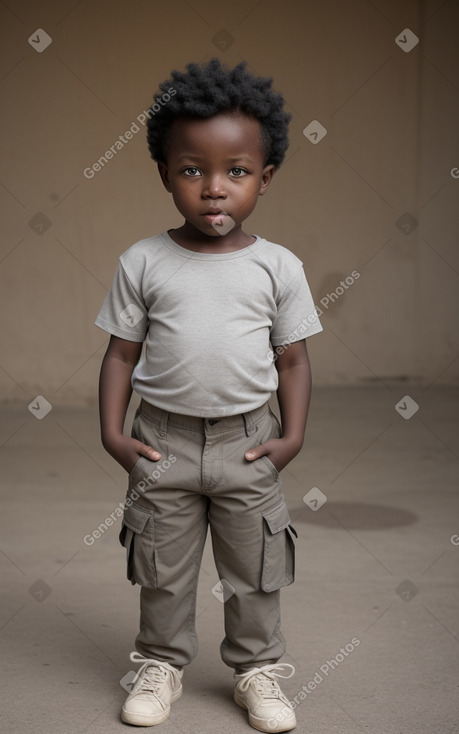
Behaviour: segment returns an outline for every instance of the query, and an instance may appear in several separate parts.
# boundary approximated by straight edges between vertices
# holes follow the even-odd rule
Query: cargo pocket
[[[125,508],[122,526],[119,536],[120,543],[126,549],[127,577],[132,582],[148,588],[157,588],[154,540],[154,511],[133,504]]]
[[[261,586],[263,591],[270,592],[293,583],[295,566],[295,552],[294,539],[298,535],[290,523],[290,519],[286,503],[282,503],[263,512],[263,535],[264,541]]]

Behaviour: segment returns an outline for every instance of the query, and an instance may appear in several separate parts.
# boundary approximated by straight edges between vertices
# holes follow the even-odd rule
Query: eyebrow
[[[232,157],[226,160],[228,163],[243,162],[252,163],[254,160],[245,154],[242,154],[239,156]],[[179,155],[178,160],[187,159],[189,160],[200,161],[204,159],[200,156],[191,154],[184,154],[180,156]]]

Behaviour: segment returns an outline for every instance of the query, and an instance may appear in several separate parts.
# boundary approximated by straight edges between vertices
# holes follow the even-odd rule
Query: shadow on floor
[[[379,530],[412,524],[418,520],[418,516],[411,512],[400,508],[381,505],[357,502],[328,502],[315,512],[303,506],[291,507],[291,515],[296,523],[301,522],[337,529],[344,527],[350,530]]]

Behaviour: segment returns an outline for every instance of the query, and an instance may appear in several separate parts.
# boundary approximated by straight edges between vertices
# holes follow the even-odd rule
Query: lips
[[[227,215],[226,213],[220,210],[213,209],[206,212],[204,212],[202,216],[209,222],[212,224],[222,224],[223,220]]]

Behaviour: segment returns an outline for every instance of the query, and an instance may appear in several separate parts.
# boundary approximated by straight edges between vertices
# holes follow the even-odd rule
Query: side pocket
[[[154,512],[138,505],[133,504],[125,508],[122,526],[119,536],[119,541],[126,550],[127,577],[132,582],[148,588],[157,588],[154,540]]]
[[[280,474],[279,472],[273,463],[269,458],[268,456],[264,455],[260,457],[266,464],[269,468],[273,475],[276,480],[279,479]]]
[[[294,539],[298,535],[291,525],[287,506],[284,501],[280,504],[263,512],[263,534],[264,542],[261,587],[264,592],[271,592],[293,583],[295,571],[295,550]]]
[[[282,435],[282,430],[280,422],[276,415],[270,407],[269,406],[269,411],[273,425],[273,433],[271,437],[274,438],[280,438]]]

